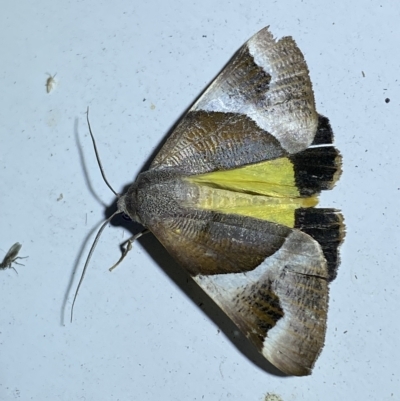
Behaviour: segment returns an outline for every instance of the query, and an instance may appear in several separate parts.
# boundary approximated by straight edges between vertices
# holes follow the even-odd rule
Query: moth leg
[[[141,232],[133,236],[124,243],[126,243],[126,247],[124,249],[123,253],[118,261],[111,267],[109,269],[110,272],[114,270],[124,259],[133,246],[132,247],[133,242],[142,236],[150,232],[148,229],[146,229]]]

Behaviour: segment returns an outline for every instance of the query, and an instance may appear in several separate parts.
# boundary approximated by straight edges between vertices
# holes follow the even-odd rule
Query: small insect
[[[47,93],[49,93],[54,89],[57,84],[57,81],[55,79],[56,74],[53,75],[49,74],[48,75],[49,77],[47,78],[46,83],[46,89]]]
[[[13,262],[17,263],[15,264],[24,265],[15,261],[18,259],[24,259],[28,257],[19,257],[17,256],[22,246],[22,245],[18,242],[11,246],[11,247],[3,259],[3,260],[0,265],[0,269],[4,270],[7,268],[11,268],[18,274],[16,270],[12,265]]]

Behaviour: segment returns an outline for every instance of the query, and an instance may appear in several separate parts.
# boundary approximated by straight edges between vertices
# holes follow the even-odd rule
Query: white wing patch
[[[268,360],[284,372],[297,375],[309,374],[313,365],[321,350],[324,342],[328,296],[327,267],[325,258],[318,243],[306,234],[298,230],[294,230],[289,235],[280,249],[273,255],[267,258],[254,270],[246,273],[224,274],[193,277],[196,281],[239,327],[241,321],[264,323],[257,309],[257,316],[251,316],[252,307],[248,308],[245,301],[259,298],[258,290],[269,285],[279,300],[283,315],[272,328],[266,332],[263,342],[261,352]],[[259,331],[254,328],[254,332]]]
[[[234,58],[208,88],[203,95],[194,105],[192,110],[202,110],[212,112],[227,112],[245,114],[257,123],[259,127],[273,135],[278,139],[284,149],[293,154],[305,149],[312,143],[318,126],[318,120],[309,72],[302,53],[291,37],[285,37],[276,42],[267,27],[256,34],[244,45]],[[247,92],[239,92],[236,84],[232,85],[232,78],[231,74],[235,68],[235,60],[240,60],[239,68],[247,68],[240,65],[249,56],[241,53],[247,51],[252,58],[255,64],[271,77],[269,88],[260,99],[249,97]],[[255,94],[258,88],[253,88]]]

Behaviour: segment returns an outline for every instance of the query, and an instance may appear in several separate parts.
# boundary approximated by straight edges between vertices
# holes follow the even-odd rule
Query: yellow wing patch
[[[226,171],[218,171],[210,173],[187,177],[186,180],[197,186],[198,196],[195,202],[195,206],[201,209],[211,210],[229,214],[237,214],[278,223],[290,227],[294,226],[296,209],[316,206],[318,202],[317,196],[302,198],[295,183],[295,177],[293,165],[288,158],[280,158]]]
[[[230,170],[213,172],[189,177],[189,181],[195,183],[215,186],[237,192],[243,192],[276,197],[299,197],[300,195],[296,186],[295,181],[293,165],[289,159],[285,158],[280,158],[271,160]]]

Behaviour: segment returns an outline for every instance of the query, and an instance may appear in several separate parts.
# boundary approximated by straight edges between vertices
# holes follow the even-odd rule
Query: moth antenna
[[[89,252],[74,296],[71,308],[71,314],[70,319],[72,323],[73,319],[74,306],[81,286],[87,270],[88,265],[102,233],[107,224],[110,222],[115,215],[122,213],[119,209],[111,215],[102,225],[98,231]],[[120,196],[112,187],[108,181],[105,175],[100,159],[95,139],[91,129],[89,118],[89,107],[87,107],[87,122],[90,134],[94,148],[96,157],[103,179],[107,185],[117,198],[120,198]],[[127,241],[127,245],[123,253],[118,262],[113,265],[109,270],[111,271],[117,267],[123,260],[126,256],[128,252],[132,249],[132,244],[136,239],[149,232],[149,230],[145,230],[132,237]]]
[[[93,144],[97,161],[103,178],[106,184],[114,194],[115,196],[119,198],[120,196],[112,187],[108,181],[106,177],[101,163],[96,144],[94,136],[93,136],[90,124],[89,117],[89,107],[87,107],[87,122],[90,134]]]
[[[133,242],[142,236],[150,232],[150,230],[146,229],[141,232],[133,236],[129,239],[127,241],[127,245],[123,253],[120,258],[113,266],[109,268],[109,271],[112,272],[124,259],[128,253],[132,248],[132,246]]]
[[[122,213],[120,212],[122,211],[118,210],[112,214],[102,225],[98,231],[96,235],[95,239],[91,247],[88,255],[81,275],[74,297],[71,309],[71,323],[73,319],[73,314],[75,302],[76,302],[77,296],[85,275],[89,263],[92,255],[96,247],[100,237],[103,231],[106,226],[112,219],[116,215]]]

